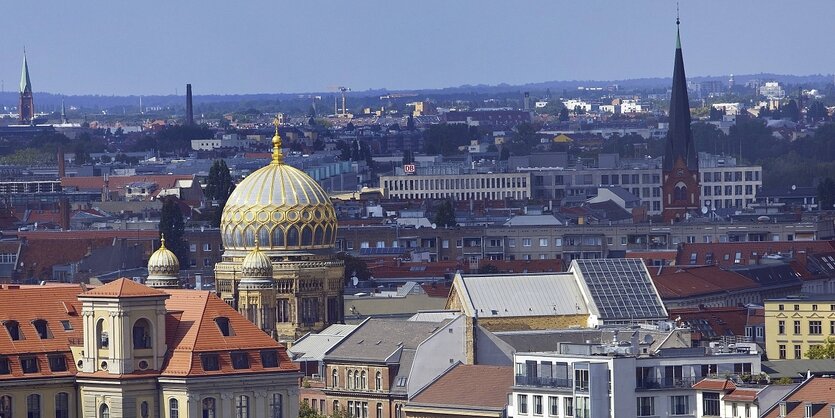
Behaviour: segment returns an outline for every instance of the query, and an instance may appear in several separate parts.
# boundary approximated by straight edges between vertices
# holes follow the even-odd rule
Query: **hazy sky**
[[[330,85],[343,85],[359,90],[384,87],[390,89],[433,88],[471,84],[521,83],[572,79],[613,79],[671,76],[673,63],[675,2],[671,0],[423,0],[417,1],[385,0],[331,1],[319,0],[243,0],[239,1],[197,0],[43,0],[35,2],[7,1],[0,8],[0,76],[7,92],[18,87],[23,46],[27,49],[34,90],[68,94],[164,94],[183,93],[185,82],[193,82],[195,94],[326,91]],[[681,2],[682,39],[688,76],[769,72],[800,75],[835,72],[834,0],[787,0],[686,0]]]

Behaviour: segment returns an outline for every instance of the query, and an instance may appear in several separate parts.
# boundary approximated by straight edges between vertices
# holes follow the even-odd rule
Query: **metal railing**
[[[532,386],[539,387],[562,388],[570,389],[573,388],[573,383],[571,379],[551,378],[531,376],[521,375],[515,375],[515,384],[518,386]]]

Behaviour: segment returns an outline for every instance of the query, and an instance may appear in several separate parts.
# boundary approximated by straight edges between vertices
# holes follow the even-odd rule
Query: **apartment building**
[[[766,300],[764,304],[765,308],[765,319],[766,355],[770,360],[787,359],[808,359],[807,352],[811,347],[824,344],[829,338],[835,338],[835,294],[805,294],[803,295]]]
[[[473,173],[471,174],[432,175],[380,176],[380,183],[384,197],[392,199],[443,199],[450,198],[456,200],[499,200],[506,199],[521,200],[528,199],[531,195],[530,173]]]

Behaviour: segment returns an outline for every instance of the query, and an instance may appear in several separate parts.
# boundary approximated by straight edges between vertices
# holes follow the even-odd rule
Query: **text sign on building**
[[[405,174],[413,174],[416,172],[416,168],[415,164],[404,164],[403,169]]]

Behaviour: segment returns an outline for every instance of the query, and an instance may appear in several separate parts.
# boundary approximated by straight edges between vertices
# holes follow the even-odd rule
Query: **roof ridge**
[[[206,313],[206,309],[208,305],[209,295],[209,291],[200,291],[201,299],[202,297],[203,304],[200,315],[200,323],[197,328],[194,338],[195,342],[199,340],[199,335],[202,328],[203,323],[203,319]],[[189,360],[193,360],[193,356],[195,351],[194,348],[195,344],[191,344],[192,348],[189,352]],[[189,361],[188,374],[190,374],[192,370],[193,366],[193,361]]]

